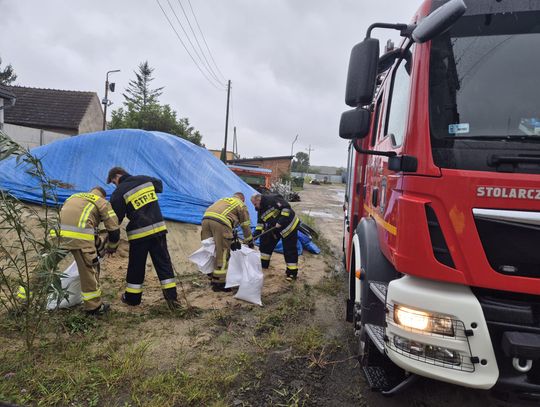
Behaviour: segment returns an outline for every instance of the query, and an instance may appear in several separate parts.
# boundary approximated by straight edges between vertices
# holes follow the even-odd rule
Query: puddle
[[[334,192],[334,199],[336,199],[338,201],[343,202],[345,199],[345,191],[343,190],[335,189],[330,190]]]
[[[334,219],[340,219],[340,216],[333,214],[320,211],[308,211],[304,210],[306,211],[302,211],[302,213],[315,217],[321,218]]]

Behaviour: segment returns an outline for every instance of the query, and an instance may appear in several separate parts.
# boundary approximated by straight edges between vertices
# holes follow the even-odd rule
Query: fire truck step
[[[369,386],[371,390],[378,391],[385,391],[393,387],[390,378],[387,374],[386,370],[380,366],[364,366],[363,370]]]
[[[387,283],[375,281],[370,281],[369,286],[371,290],[380,301],[384,303],[386,302],[386,297],[388,285]]]
[[[384,353],[385,344],[384,339],[384,327],[370,324],[366,324],[365,327],[366,332],[373,343],[379,351],[379,352]]]
[[[385,396],[391,396],[396,395],[416,382],[419,377],[413,374],[405,375],[404,376],[403,371],[391,367],[375,366],[363,366],[364,373],[369,386],[372,391],[379,391]]]

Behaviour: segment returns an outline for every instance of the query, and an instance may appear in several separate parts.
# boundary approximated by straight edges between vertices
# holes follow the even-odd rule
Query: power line
[[[212,74],[205,65],[204,62],[198,52],[190,38],[182,23],[179,18],[170,1],[171,0],[166,0],[172,12],[184,34],[192,49],[199,60],[202,66],[207,72],[218,84],[222,85],[217,77],[213,76]]]
[[[197,68],[206,80],[214,87],[219,90],[223,90],[216,85],[205,73],[200,67],[187,48],[185,44],[180,36],[178,32],[169,18],[166,12],[159,1],[160,0],[155,0],[162,11],[169,24],[173,30],[176,35],[176,36],[191,59]]]
[[[202,37],[206,47],[208,51],[208,53],[214,65],[218,72],[225,81],[226,79],[225,77],[219,68],[214,58],[206,40],[203,32],[201,28],[195,13],[194,11],[190,0],[188,0],[188,3],[195,20],[197,26]]]
[[[194,30],[189,18],[182,4],[181,0],[177,0],[183,14],[188,24],[192,34],[203,58],[206,63],[205,65],[216,81],[221,82],[208,60],[206,56],[206,54],[202,48],[198,39],[198,37]],[[200,62],[204,64],[202,61]]]

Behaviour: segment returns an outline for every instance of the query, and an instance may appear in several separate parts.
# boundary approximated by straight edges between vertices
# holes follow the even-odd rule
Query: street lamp
[[[106,75],[105,90],[105,96],[102,101],[103,106],[104,104],[103,125],[103,130],[106,130],[106,125],[107,107],[112,104],[112,102],[108,100],[108,94],[109,90],[114,93],[115,87],[115,83],[113,83],[109,84],[109,74],[113,73],[120,72],[120,70],[110,70],[112,71],[107,71]]]
[[[298,139],[299,136],[298,133],[292,143],[291,148],[291,156],[293,156],[293,151],[294,145]]]

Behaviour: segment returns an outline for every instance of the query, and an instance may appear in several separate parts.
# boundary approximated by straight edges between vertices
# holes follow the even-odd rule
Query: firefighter
[[[61,236],[60,244],[62,248],[70,250],[75,259],[80,277],[82,296],[85,310],[88,314],[101,315],[109,312],[110,306],[102,301],[102,294],[99,284],[99,278],[97,267],[99,262],[96,247],[98,225],[103,222],[108,232],[108,241],[106,245],[106,251],[110,254],[115,252],[119,244],[120,233],[118,219],[109,202],[105,199],[106,193],[102,187],[95,187],[88,193],[77,193],[69,197],[65,202],[60,212],[60,225],[58,230],[52,230],[50,235]]]
[[[150,255],[158,276],[163,294],[168,306],[173,309],[178,307],[177,297],[176,280],[167,246],[166,236],[167,230],[160,208],[157,195],[163,191],[162,181],[152,177],[142,175],[134,176],[129,174],[122,167],[114,167],[109,172],[107,182],[117,186],[111,197],[111,204],[118,217],[119,223],[127,216],[129,222],[126,228],[129,244],[129,257],[125,292],[120,299],[129,306],[136,306],[141,304],[147,256]]]
[[[271,229],[275,227],[276,233],[271,232],[263,235],[260,240],[261,265],[265,270],[269,267],[271,256],[279,240],[282,239],[283,245],[284,256],[286,264],[286,279],[289,281],[295,281],[298,275],[298,256],[297,247],[299,219],[295,214],[290,205],[281,195],[273,194],[264,195],[256,194],[252,196],[251,200],[258,212],[258,219],[254,237],[255,238],[265,230]]]
[[[230,255],[231,243],[233,239],[233,231],[236,227],[241,226],[244,234],[244,241],[249,247],[253,248],[253,240],[250,225],[250,219],[248,210],[245,204],[245,198],[242,192],[237,192],[232,197],[220,199],[208,208],[204,214],[202,223],[201,240],[205,240],[211,237],[214,237],[216,252],[214,271],[210,274],[212,291],[230,291],[230,289],[225,289],[225,284],[228,262]]]

